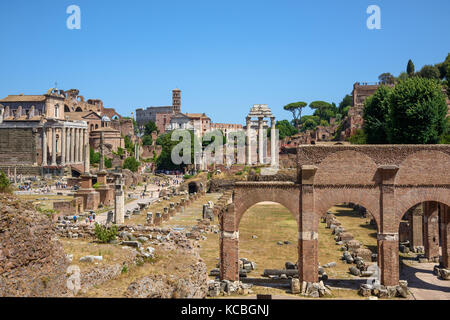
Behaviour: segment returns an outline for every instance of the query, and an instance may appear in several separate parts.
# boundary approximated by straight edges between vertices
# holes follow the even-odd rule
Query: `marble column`
[[[66,154],[65,156],[66,150],[65,144],[66,142],[65,131],[65,127],[63,127],[59,130],[61,131],[60,137],[61,135],[61,166],[65,166],[65,160]]]
[[[75,162],[78,163],[80,162],[80,155],[79,150],[80,152],[80,145],[79,147],[80,141],[80,130],[79,128],[75,128]]]
[[[263,120],[265,118],[261,117],[258,117],[258,143],[259,141],[258,150],[258,162],[259,164],[263,164],[264,162],[264,139]]]
[[[42,166],[47,166],[47,137],[46,130],[47,130],[44,126],[42,129]]]
[[[247,165],[250,166],[251,166],[252,162],[251,153],[251,119],[252,118],[248,117],[246,119],[246,127],[247,153]]]
[[[88,130],[86,129],[84,129],[84,163],[85,173],[88,174],[90,173],[90,158],[89,141],[89,137]]]
[[[103,171],[104,169],[104,160],[102,162],[102,159],[104,159],[104,132],[102,130],[100,138],[100,156],[99,171]]]
[[[271,166],[273,167],[277,166],[276,160],[278,158],[276,157],[279,151],[278,148],[278,140],[276,136],[275,117],[271,117],[271,162]]]
[[[66,138],[66,161],[69,165],[71,163],[70,154],[70,147],[71,143],[70,134],[70,128],[64,128],[64,134]]]
[[[52,128],[52,160],[51,164],[52,166],[56,166],[57,165],[56,160],[56,128]]]
[[[75,160],[75,153],[76,149],[75,140],[76,142],[75,135],[75,128],[71,128],[71,161],[73,165],[76,161]]]
[[[84,130],[80,128],[79,131],[79,146],[78,150],[79,154],[79,163],[83,163],[83,157],[84,141]]]

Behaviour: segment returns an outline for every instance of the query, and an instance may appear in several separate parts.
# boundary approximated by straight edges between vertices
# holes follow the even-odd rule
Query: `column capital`
[[[377,169],[379,173],[381,181],[382,184],[387,185],[394,184],[395,177],[399,169],[399,166],[395,165],[379,165]]]
[[[398,233],[377,233],[377,240],[388,241],[397,241],[399,240],[399,236]]]
[[[314,177],[318,167],[313,165],[302,165],[301,168],[301,180],[303,185],[313,185],[314,183]]]

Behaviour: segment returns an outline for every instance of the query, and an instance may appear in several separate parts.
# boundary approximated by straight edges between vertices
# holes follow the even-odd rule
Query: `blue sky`
[[[272,1],[258,0],[198,1],[194,0],[146,1],[53,0],[37,1],[0,1],[0,37],[2,45],[0,56],[0,97],[10,94],[41,94],[57,82],[60,89],[78,88],[85,98],[101,98],[106,106],[115,108],[121,114],[128,115],[138,107],[165,105],[171,104],[171,90],[176,87],[182,89],[182,112],[206,112],[214,122],[243,123],[251,106],[256,103],[267,103],[278,119],[290,119],[290,113],[282,110],[282,106],[290,102],[322,100],[339,103],[345,94],[350,93],[354,82],[374,82],[381,73],[390,72],[396,75],[405,70],[408,59],[412,58],[418,70],[424,65],[442,62],[450,51],[448,14],[450,10],[450,0],[417,1],[413,0],[360,0]],[[366,27],[367,7],[374,4],[381,8],[381,30],[370,30]],[[81,30],[68,30],[66,8],[73,3],[81,8]]]

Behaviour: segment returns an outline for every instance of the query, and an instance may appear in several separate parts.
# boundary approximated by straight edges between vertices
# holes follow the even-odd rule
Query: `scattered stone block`
[[[295,278],[292,278],[291,281],[291,293],[294,294],[299,294],[301,290],[300,283],[299,279]]]

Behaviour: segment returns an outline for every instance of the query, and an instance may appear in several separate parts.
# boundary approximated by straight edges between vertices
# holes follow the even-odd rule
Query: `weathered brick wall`
[[[299,275],[302,280],[313,282],[317,281],[318,249],[318,219],[332,206],[341,203],[356,203],[366,208],[376,221],[378,233],[378,265],[381,269],[381,283],[391,286],[398,284],[398,271],[399,267],[398,252],[399,231],[401,218],[410,208],[421,202],[440,202],[446,213],[450,204],[450,145],[385,145],[383,146],[302,146],[297,149],[298,183],[290,182],[237,182],[234,186],[233,202],[220,216],[222,236],[220,245],[221,251],[221,278],[236,279],[239,233],[239,223],[246,210],[257,203],[265,201],[278,202],[290,210],[298,222],[299,238]],[[448,245],[445,244],[444,252],[448,252]],[[444,220],[448,218],[445,213]]]
[[[36,137],[32,128],[0,128],[0,163],[3,164],[28,165],[33,165],[36,160]]]

